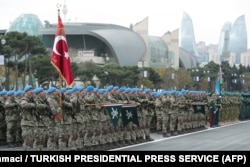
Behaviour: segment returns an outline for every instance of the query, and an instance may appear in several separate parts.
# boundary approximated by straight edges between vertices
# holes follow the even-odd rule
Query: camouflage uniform
[[[132,122],[129,122],[126,126],[125,128],[124,126],[125,132],[125,140],[128,145],[134,144],[134,143],[136,139],[136,135],[134,131],[132,130],[134,130],[134,126]],[[131,104],[131,101],[129,93],[131,92],[131,88],[126,88],[125,92],[124,96],[125,94],[125,101],[122,103],[126,104],[124,105]]]
[[[123,125],[122,116],[120,113],[118,121],[118,128],[120,133],[119,134],[119,142],[121,146],[125,146],[127,145],[125,137],[126,132],[126,128]],[[124,89],[123,87],[119,89],[119,93],[117,95],[116,100],[117,98],[117,103],[119,103],[123,104],[124,102],[127,103],[125,93],[125,87]]]
[[[163,92],[162,102],[163,104],[163,110],[162,125],[162,129],[163,137],[167,137],[171,136],[171,133],[168,132],[170,132],[169,127],[169,117],[170,105],[169,92]]]
[[[8,92],[4,91],[1,91],[0,94],[0,145],[2,145],[6,143],[6,125],[5,114],[5,110],[4,106],[7,95],[5,94]]]
[[[17,125],[16,129],[17,127],[16,140],[16,144],[17,146],[21,146],[23,143],[22,135],[21,122],[21,113],[22,109],[21,108],[20,101],[23,96],[23,91],[19,90],[15,92],[16,99],[15,97],[16,102],[19,104],[18,113],[19,113],[18,115],[18,119],[15,121],[17,121]]]
[[[178,103],[176,99],[175,94],[177,92],[172,92],[170,98],[170,109],[169,113],[170,117],[169,128],[172,136],[173,133],[173,135],[177,135],[177,127],[178,111]]]
[[[97,131],[98,126],[97,121],[98,123],[98,113],[96,110],[96,104],[94,103],[99,103],[95,100],[97,100],[94,90],[94,87],[92,86],[88,86],[86,89],[86,93],[87,93],[84,98],[85,102],[86,102],[85,107],[85,108],[88,113],[90,119],[89,120],[87,123],[86,127],[88,131],[85,133],[84,140],[84,146],[86,150],[94,150],[95,148],[98,144],[96,140],[95,132]]]
[[[34,136],[33,149],[36,150],[42,150],[44,146],[45,140],[46,142],[47,121],[46,122],[47,112],[48,106],[45,101],[45,92],[42,90],[44,89],[40,87],[33,90],[34,95],[35,93],[34,101],[36,105],[36,109],[35,113],[36,117],[36,126],[34,130]]]
[[[147,137],[145,137],[147,141],[151,141],[153,140],[150,135],[151,125],[152,118],[154,117],[155,113],[155,100],[153,96],[152,97],[152,93],[151,90],[147,89],[146,88],[144,92],[147,100],[146,101],[147,105],[147,109],[145,113],[146,115],[146,129],[145,136]]]
[[[156,120],[157,118],[156,125],[156,129],[158,133],[162,133],[162,129],[163,130],[162,128],[163,120],[162,121],[163,115],[163,105],[161,99],[162,98],[157,96],[158,92],[155,92],[156,99],[155,102],[155,106]]]
[[[47,120],[49,121],[48,124],[47,137],[48,135],[47,144],[47,149],[50,151],[55,151],[58,145],[58,139],[60,135],[61,130],[62,112],[61,105],[60,107],[59,101],[59,97],[57,91],[57,89],[53,87],[51,87],[46,91],[47,97],[47,101],[48,103],[51,116],[52,119],[51,120]]]
[[[99,120],[101,123],[101,127],[102,127],[101,129],[99,143],[99,150],[105,150],[109,149],[107,145],[108,137],[109,123],[109,121],[111,121],[105,108],[106,107],[102,107],[100,114],[100,120]],[[107,94],[105,90],[103,89],[99,89],[100,99],[101,103],[106,104],[108,104],[109,103]]]
[[[71,131],[69,139],[69,149],[72,150],[78,150],[83,149],[83,140],[80,135],[82,133],[83,121],[83,120],[80,108],[80,103],[78,95],[80,90],[79,87],[76,86],[71,89],[70,103],[71,101],[73,108],[73,115],[74,115],[72,120],[71,127]]]
[[[69,138],[71,131],[72,120],[74,116],[73,111],[73,107],[69,97],[63,90],[61,90],[62,92],[62,110],[63,114],[62,117],[62,121],[60,130],[58,143],[59,145],[59,149],[64,151],[69,149],[68,148]]]
[[[184,124],[183,120],[185,115],[186,109],[186,104],[185,97],[184,97],[182,92],[180,91],[178,94],[177,100],[178,106],[177,105],[178,110],[177,108],[178,113],[177,118],[177,131],[179,134],[183,133]]]
[[[36,119],[34,114],[36,109],[36,106],[33,99],[32,88],[32,86],[31,85],[27,85],[24,90],[24,94],[25,93],[21,100],[21,105],[22,109],[21,116],[21,126],[22,130],[23,146],[24,150],[31,150],[33,146],[34,135],[34,131],[36,123]]]
[[[138,116],[139,126],[137,126],[136,134],[137,142],[140,143],[145,141],[144,138],[145,134],[144,133],[145,124],[144,124],[145,122],[143,121],[144,117],[143,112],[143,108],[141,104],[141,102],[140,95],[142,91],[140,89],[136,89],[135,100],[137,104],[137,112]]]
[[[78,102],[80,106],[80,114],[82,118],[82,125],[81,132],[79,134],[79,139],[77,139],[82,141],[82,150],[86,150],[85,145],[87,141],[85,141],[85,135],[87,134],[88,130],[90,127],[89,125],[88,127],[90,120],[90,116],[88,110],[86,110],[85,105],[86,104],[85,99],[86,92],[83,88],[81,91],[80,89],[80,92],[78,96]]]
[[[7,93],[8,97],[5,103],[5,112],[7,127],[7,142],[9,147],[14,147],[16,142],[16,135],[17,137],[20,133],[20,129],[16,128],[18,127],[20,115],[19,110],[20,106],[18,102],[15,99],[14,91],[8,91]]]

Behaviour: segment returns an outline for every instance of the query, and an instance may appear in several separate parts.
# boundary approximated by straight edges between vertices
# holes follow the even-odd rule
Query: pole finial
[[[59,16],[60,15],[60,11],[61,5],[60,3],[57,3],[58,15]]]

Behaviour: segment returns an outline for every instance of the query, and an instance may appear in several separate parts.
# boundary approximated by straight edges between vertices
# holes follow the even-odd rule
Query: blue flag
[[[220,89],[221,85],[220,84],[220,80],[218,78],[216,81],[215,88],[215,92],[218,96],[220,94],[221,90]]]

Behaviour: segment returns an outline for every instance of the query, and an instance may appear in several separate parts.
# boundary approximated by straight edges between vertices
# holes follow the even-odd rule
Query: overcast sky
[[[36,14],[42,21],[47,20],[52,23],[57,23],[57,4],[61,4],[61,9],[66,1],[68,12],[66,20],[71,22],[106,23],[115,24],[127,27],[131,24],[135,24],[147,17],[149,18],[149,35],[156,36],[162,36],[165,32],[174,30],[180,27],[182,17],[184,12],[188,13],[192,18],[195,35],[195,42],[204,41],[208,44],[218,44],[220,32],[224,23],[228,21],[233,23],[239,16],[244,15],[246,20],[248,35],[248,48],[250,48],[250,0],[40,0],[1,0],[0,11],[1,18],[0,29],[7,29],[12,21],[21,14],[26,13]],[[65,20],[62,11],[61,13],[62,19]]]

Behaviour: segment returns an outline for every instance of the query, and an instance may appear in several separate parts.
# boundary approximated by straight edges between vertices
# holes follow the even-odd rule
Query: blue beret
[[[13,95],[14,95],[15,92],[13,91],[8,91],[7,94],[8,96]]]
[[[62,92],[66,92],[66,88],[64,87],[62,88],[61,89]]]
[[[89,86],[86,88],[86,92],[89,92],[94,90],[94,86]]]
[[[43,91],[43,88],[39,87],[37,89],[36,87],[33,91],[33,93],[37,94]]]
[[[106,90],[104,89],[100,89],[97,91],[101,94],[104,94]]]
[[[54,87],[50,87],[46,92],[46,94],[48,94],[56,91],[58,90]]]
[[[128,88],[124,91],[127,93],[131,92],[131,88]]]
[[[109,85],[107,88],[108,91],[111,91],[113,89],[113,85]]]
[[[71,89],[71,93],[75,92],[80,90],[80,87],[79,86],[75,86]]]
[[[132,87],[131,92],[135,93],[138,92],[138,88],[133,88]]]
[[[23,92],[23,91],[19,90],[14,93],[16,95],[14,96],[18,96],[24,93]]]
[[[32,89],[32,86],[31,85],[27,85],[24,89],[24,92],[26,92]]]
[[[0,95],[4,95],[8,93],[6,91],[2,91],[1,90]]]
[[[119,89],[119,92],[124,92],[125,91],[125,87],[124,89],[123,87]]]
[[[152,96],[157,96],[157,92],[152,92]]]
[[[115,90],[118,90],[119,88],[120,87],[116,86],[112,88]]]
[[[144,92],[145,94],[150,92],[150,89],[145,89]]]

